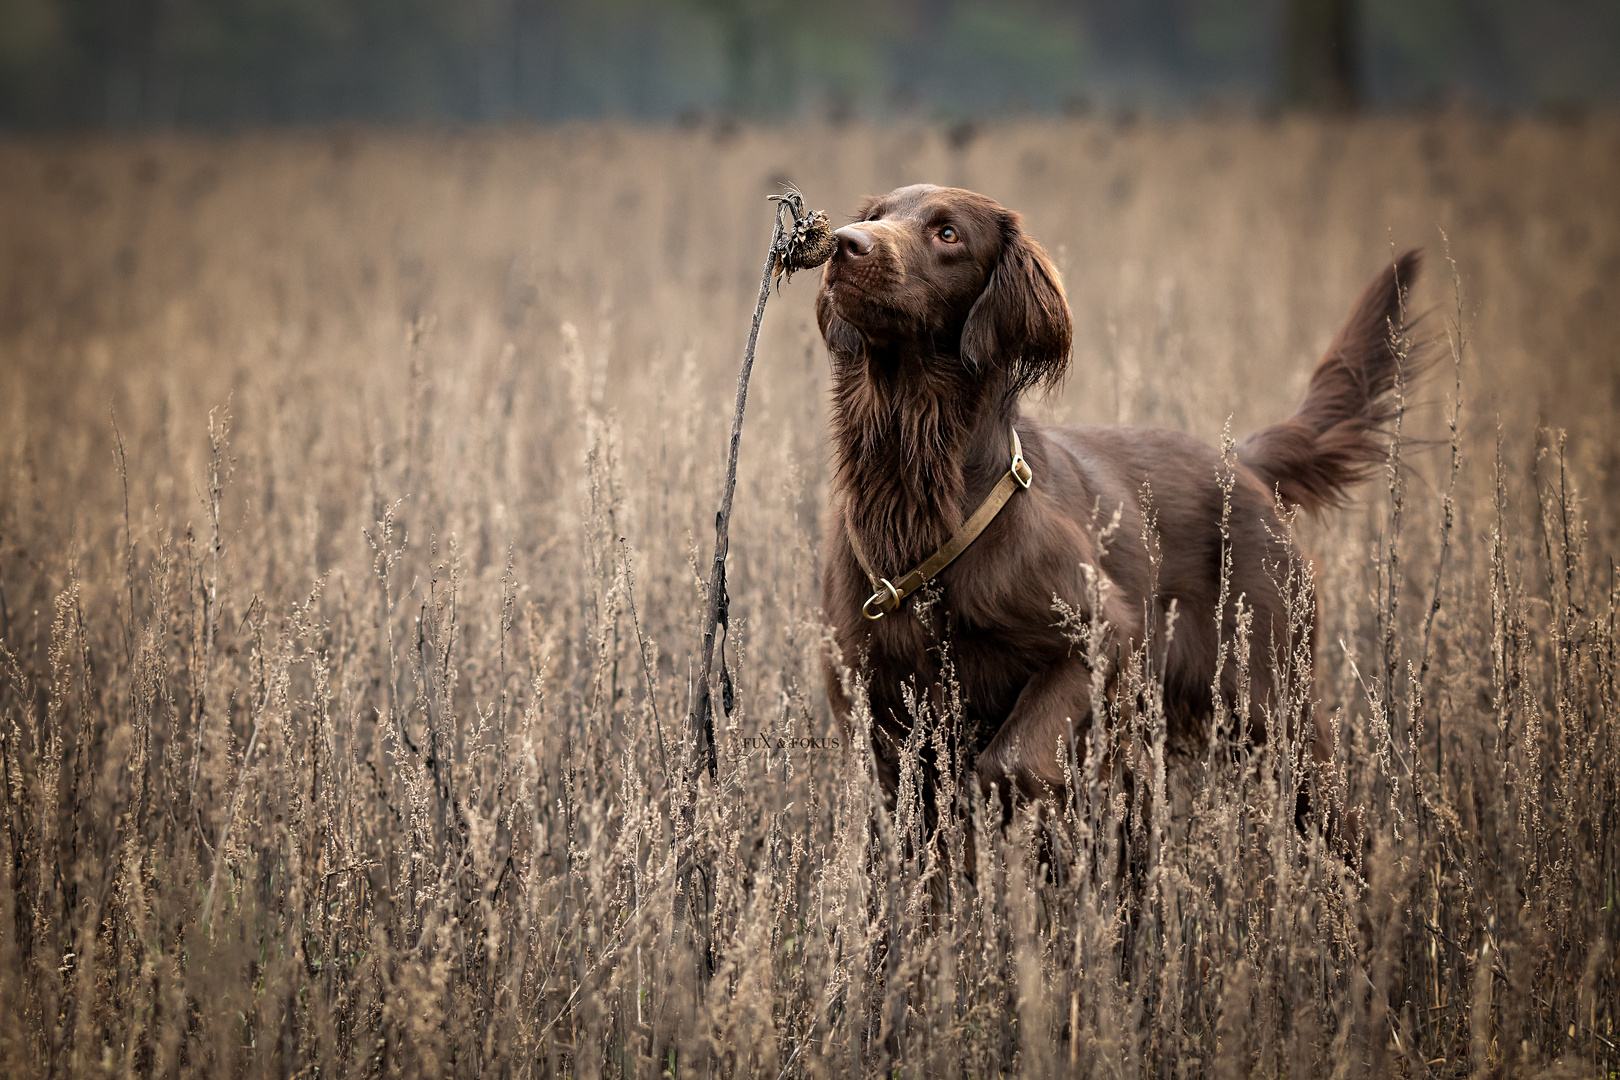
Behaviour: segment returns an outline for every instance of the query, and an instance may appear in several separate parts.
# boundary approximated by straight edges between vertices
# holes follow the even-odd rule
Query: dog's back
[[[1420,251],[1405,252],[1368,285],[1314,373],[1302,405],[1293,417],[1248,436],[1237,449],[1236,462],[1223,462],[1217,449],[1181,432],[1143,428],[1091,427],[1044,429],[1049,443],[1073,462],[1078,483],[1060,469],[1056,478],[1073,513],[1089,520],[1100,508],[1107,520],[1089,523],[1093,529],[1108,527],[1116,507],[1121,515],[1113,537],[1098,548],[1099,561],[1113,588],[1130,597],[1152,598],[1147,618],[1162,620],[1173,602],[1178,616],[1173,636],[1154,656],[1155,669],[1163,675],[1173,734],[1196,737],[1190,726],[1210,710],[1217,646],[1215,619],[1222,579],[1223,518],[1232,562],[1226,579],[1229,598],[1243,597],[1262,648],[1272,639],[1282,642],[1288,623],[1285,597],[1277,585],[1289,558],[1287,530],[1277,515],[1277,502],[1313,513],[1335,506],[1386,454],[1379,432],[1393,415],[1396,381],[1418,376],[1429,359],[1403,348],[1406,294],[1420,266]],[[1221,614],[1222,637],[1235,634],[1235,607],[1230,602]],[[1254,703],[1261,706],[1274,691],[1266,678],[1250,689]],[[1222,671],[1223,692],[1230,702],[1236,692],[1233,668]],[[1145,543],[1143,514],[1151,514],[1154,527]],[[1230,471],[1230,507],[1220,477]]]

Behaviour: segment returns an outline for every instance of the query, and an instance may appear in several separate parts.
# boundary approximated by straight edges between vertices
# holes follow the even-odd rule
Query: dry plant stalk
[[[716,540],[700,640],[700,664],[696,702],[688,721],[697,761],[706,766],[712,780],[716,778],[717,760],[714,738],[711,683],[717,631],[729,621],[724,565],[729,549],[729,531],[747,392],[763,315],[772,285],[797,271],[818,267],[830,257],[836,245],[825,210],[808,211],[801,192],[790,183],[782,194],[768,197],[776,204],[773,232],[763,269],[736,392],[735,405],[728,447],[727,467],[716,519]],[[725,708],[730,713],[732,693],[729,674],[722,663],[720,675]]]

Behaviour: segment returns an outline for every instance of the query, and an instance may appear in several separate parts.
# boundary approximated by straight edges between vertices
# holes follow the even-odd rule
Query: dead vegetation
[[[1619,1067],[1620,721],[1615,682],[1615,289],[1620,280],[1620,127],[1449,119],[1027,125],[952,144],[932,129],[712,133],[590,128],[461,136],[363,134],[0,144],[0,800],[0,1069],[7,1075],[360,1076],[1613,1076]],[[1077,774],[1060,818],[986,836],[969,816],[926,843],[915,788],[881,815],[859,749],[839,745],[817,685],[816,553],[825,496],[824,357],[810,319],[810,277],[786,286],[765,319],[732,528],[718,776],[688,808],[678,778],[728,404],[777,182],[790,177],[832,209],[918,178],[976,187],[1021,210],[1061,263],[1076,317],[1076,376],[1041,411],[1083,422],[1163,423],[1218,441],[1286,414],[1356,288],[1395,244],[1427,243],[1436,270],[1417,299],[1456,360],[1406,404],[1397,454],[1352,508],[1303,529],[1314,563],[1277,569],[1308,582],[1324,609],[1317,671],[1240,638],[1226,663],[1273,666],[1295,712],[1313,695],[1339,726],[1338,773],[1307,779],[1297,746],[1177,760],[1155,719],[1153,674],[1136,666],[1132,722],[1097,732],[1132,769]],[[1292,786],[1319,782],[1362,831],[1352,866],[1293,824]],[[675,894],[682,864],[695,867],[693,904]]]

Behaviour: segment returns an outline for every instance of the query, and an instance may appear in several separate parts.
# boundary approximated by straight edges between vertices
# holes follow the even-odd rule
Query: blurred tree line
[[[0,125],[13,129],[325,123],[336,120],[395,122],[492,122],[605,116],[658,119],[713,113],[765,118],[819,111],[836,116],[911,112],[938,117],[1015,110],[1052,111],[1098,105],[1174,109],[1211,103],[1406,106],[1461,99],[1492,108],[1620,100],[1620,3],[1615,0],[922,0],[146,0],[0,0]]]

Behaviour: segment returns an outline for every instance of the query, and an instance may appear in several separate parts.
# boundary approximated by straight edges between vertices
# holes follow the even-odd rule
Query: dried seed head
[[[790,185],[785,193],[769,198],[779,203],[778,213],[787,210],[792,219],[790,226],[783,230],[783,237],[775,252],[774,277],[779,285],[784,276],[790,280],[794,272],[819,266],[830,258],[836,246],[829,218],[824,210],[806,210],[802,194]]]
[[[817,210],[795,220],[778,260],[778,265],[787,272],[814,268],[825,262],[831,255],[836,245],[828,216],[825,211]]]

